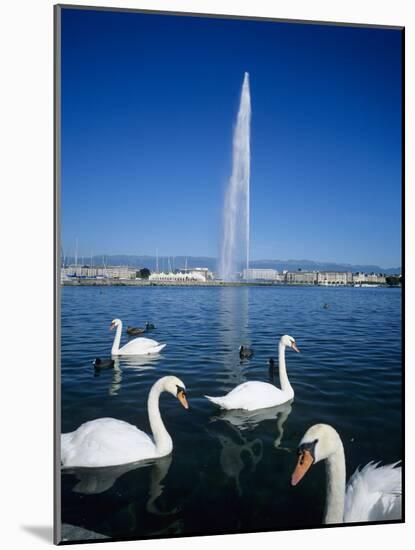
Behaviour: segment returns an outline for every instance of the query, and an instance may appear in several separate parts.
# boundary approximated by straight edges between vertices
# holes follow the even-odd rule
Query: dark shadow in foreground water
[[[147,511],[155,515],[165,515],[174,514],[178,512],[180,508],[175,506],[172,510],[163,511],[158,508],[156,502],[159,497],[163,494],[164,486],[163,482],[168,473],[172,460],[172,456],[171,455],[155,460],[148,460],[122,465],[110,467],[92,468],[74,468],[65,470],[63,474],[75,476],[77,483],[73,486],[72,491],[76,493],[87,495],[94,495],[103,493],[112,488],[120,477],[136,469],[151,467],[150,481],[148,491],[148,499],[146,505]]]

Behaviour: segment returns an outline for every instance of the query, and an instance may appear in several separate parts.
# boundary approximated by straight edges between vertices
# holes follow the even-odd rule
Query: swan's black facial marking
[[[314,463],[315,459],[315,448],[318,441],[316,438],[313,442],[309,442],[303,443],[299,446],[297,450],[297,454],[300,458],[300,465],[304,459],[304,452],[307,451],[309,452],[313,460]]]
[[[186,392],[184,388],[178,385],[176,385],[177,390],[177,394],[178,396],[181,392],[184,396],[186,396]]]

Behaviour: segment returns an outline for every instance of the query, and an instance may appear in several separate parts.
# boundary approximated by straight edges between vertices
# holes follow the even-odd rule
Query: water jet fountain
[[[233,138],[232,172],[228,182],[225,196],[223,218],[223,236],[221,246],[219,265],[219,274],[222,280],[228,281],[235,280],[238,269],[249,268],[250,224],[250,131],[251,109],[249,81],[249,74],[245,72],[242,88],[239,108]]]

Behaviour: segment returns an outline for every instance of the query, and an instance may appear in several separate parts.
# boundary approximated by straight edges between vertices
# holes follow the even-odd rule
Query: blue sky
[[[79,242],[79,255],[102,254],[149,254],[218,256],[224,191],[231,170],[232,134],[244,71],[250,72],[252,112],[251,143],[251,258],[306,259],[397,266],[401,264],[401,38],[400,30],[312,25],[62,9],[62,244],[66,255],[73,255],[76,237]]]

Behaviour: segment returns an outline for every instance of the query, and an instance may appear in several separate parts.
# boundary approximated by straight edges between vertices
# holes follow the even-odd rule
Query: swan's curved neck
[[[163,380],[161,379],[153,385],[150,391],[148,399],[148,410],[149,420],[158,456],[164,456],[170,454],[173,448],[172,440],[166,429],[162,420],[159,408],[159,396],[164,391]]]
[[[117,326],[115,335],[111,351],[112,356],[113,355],[117,355],[120,345],[122,330],[122,322],[120,322]]]
[[[279,375],[281,388],[284,393],[290,394],[293,398],[294,394],[293,389],[289,381],[286,370],[285,355],[285,346],[281,341],[279,344]]]
[[[345,491],[346,478],[344,449],[340,440],[337,451],[328,457],[326,461],[327,492],[324,519],[324,524],[337,523],[342,523],[344,515]]]

